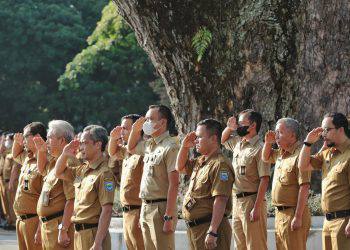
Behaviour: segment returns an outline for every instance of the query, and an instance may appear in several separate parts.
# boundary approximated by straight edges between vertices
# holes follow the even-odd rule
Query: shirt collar
[[[291,155],[294,154],[297,149],[301,144],[298,140],[297,142],[296,142],[289,147],[288,149],[284,150],[285,149],[280,149],[281,153],[289,152],[287,153]]]
[[[250,145],[254,145],[258,142],[259,138],[259,137],[260,136],[256,135],[249,140],[244,140],[244,139],[240,142],[245,143],[249,143]]]
[[[158,144],[166,138],[169,137],[169,131],[165,131],[164,133],[155,138],[153,138],[154,142],[157,144]]]
[[[350,139],[346,139],[346,141],[338,146],[336,147],[335,147],[337,151],[340,151],[340,153],[344,153],[346,149],[348,149],[350,145]]]
[[[98,168],[105,159],[104,155],[103,157],[102,155],[101,157],[94,162],[95,163],[89,164],[89,168],[94,169],[94,170]]]

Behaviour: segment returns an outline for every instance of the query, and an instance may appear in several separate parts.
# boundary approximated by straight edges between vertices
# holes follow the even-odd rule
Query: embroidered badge
[[[105,190],[109,192],[113,191],[113,186],[114,188],[113,182],[109,181],[106,181],[104,182]]]
[[[228,181],[229,177],[229,175],[227,171],[220,171],[220,180],[223,181]]]

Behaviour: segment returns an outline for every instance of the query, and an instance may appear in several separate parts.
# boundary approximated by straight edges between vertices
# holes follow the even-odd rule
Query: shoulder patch
[[[104,181],[104,186],[106,191],[110,192],[113,191],[114,185],[112,181]]]
[[[227,170],[221,170],[219,173],[220,180],[223,181],[228,181],[229,177],[229,174]]]

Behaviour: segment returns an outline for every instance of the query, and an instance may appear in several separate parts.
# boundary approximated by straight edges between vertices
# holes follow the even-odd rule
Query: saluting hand
[[[79,142],[78,140],[74,140],[72,141],[64,147],[63,152],[63,154],[67,154],[66,155],[75,157],[79,148]]]
[[[229,118],[227,122],[227,127],[234,131],[236,130],[238,126],[237,123],[236,118],[233,116]]]
[[[115,129],[114,127],[110,133],[110,137],[114,139],[119,139],[121,138],[121,134],[122,128],[121,126],[116,126]]]
[[[196,135],[194,131],[191,132],[187,134],[182,142],[182,147],[187,148],[191,148],[195,146]]]
[[[321,127],[317,127],[319,128],[316,128],[309,132],[305,140],[307,142],[312,144],[316,142],[320,139],[321,133],[322,135],[323,129]]]
[[[16,143],[20,145],[21,146],[23,146],[24,142],[24,138],[22,133],[15,133],[14,138],[14,143]]]
[[[143,125],[146,121],[146,118],[144,117],[140,117],[140,118],[136,120],[134,124],[133,123],[132,128],[138,132],[141,132],[143,127]]]
[[[274,131],[270,130],[268,130],[265,135],[265,143],[271,144],[275,143],[276,139],[276,133]]]
[[[45,141],[43,140],[41,136],[37,135],[33,137],[33,140],[37,151],[43,152],[47,152],[47,145]]]

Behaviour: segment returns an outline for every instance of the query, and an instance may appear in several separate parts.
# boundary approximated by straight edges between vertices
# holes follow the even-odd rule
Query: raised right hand
[[[132,128],[138,132],[141,132],[143,127],[143,125],[146,121],[146,118],[145,117],[141,117],[137,119],[133,125]]]
[[[187,148],[191,148],[195,146],[196,135],[194,131],[191,132],[187,134],[182,142],[182,147]]]
[[[321,135],[322,135],[323,129],[321,127],[317,127],[319,128],[316,128],[309,132],[305,140],[307,142],[312,144],[318,141],[319,140]]]
[[[33,140],[37,151],[43,152],[47,152],[47,145],[45,141],[43,140],[41,136],[38,135],[34,137],[33,136]]]
[[[110,137],[114,139],[119,139],[121,138],[121,134],[122,128],[121,126],[116,126],[110,133]]]
[[[22,146],[23,146],[24,142],[24,138],[22,133],[15,133],[14,138],[14,143],[16,143]]]
[[[229,118],[227,122],[227,127],[234,131],[236,130],[238,126],[237,123],[235,116],[233,116]]]
[[[276,135],[277,134],[273,131],[270,130],[266,132],[265,137],[265,143],[271,144],[275,143],[276,139],[275,140]]]
[[[63,152],[63,154],[67,154],[66,155],[75,157],[77,152],[79,148],[79,142],[78,140],[74,140],[72,141],[64,147]]]

